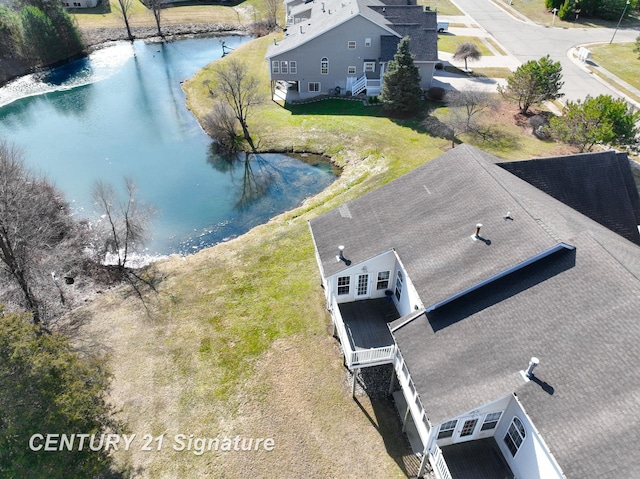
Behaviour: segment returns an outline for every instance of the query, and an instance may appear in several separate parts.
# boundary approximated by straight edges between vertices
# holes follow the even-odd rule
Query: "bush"
[[[427,94],[428,98],[434,101],[443,101],[445,97],[446,93],[446,89],[439,87],[432,87],[428,89]]]
[[[559,18],[564,21],[569,20],[569,16],[573,14],[574,10],[574,1],[572,0],[565,0],[564,4],[559,8],[558,15]]]

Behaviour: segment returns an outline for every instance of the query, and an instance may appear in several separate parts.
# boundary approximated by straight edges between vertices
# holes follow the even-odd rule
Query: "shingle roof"
[[[503,168],[529,183],[635,243],[640,245],[640,236],[637,226],[640,222],[640,199],[626,154],[619,154],[613,151],[595,153],[512,162],[500,163]]]
[[[514,392],[568,478],[584,479],[640,477],[639,431],[636,412],[640,411],[640,271],[640,247],[500,167],[497,159],[464,144],[381,188],[309,222],[326,276],[336,273],[343,264],[335,261],[337,244],[346,244],[345,255],[356,263],[394,247],[425,304],[462,290],[466,286],[562,241],[576,249],[560,248],[550,255],[403,324],[402,320],[391,324],[394,336],[431,422],[437,424]],[[540,358],[535,381],[525,382],[520,374],[533,355]],[[476,221],[484,222],[480,235],[491,240],[491,245],[469,239]],[[623,178],[611,187],[628,188]],[[609,200],[625,200],[624,195],[609,195]],[[597,154],[587,161],[610,160]],[[508,210],[513,221],[502,218]]]
[[[325,0],[321,2],[312,1],[306,4],[297,5],[292,8],[292,13],[301,12],[311,8],[311,17],[308,21],[288,27],[284,38],[274,45],[269,45],[266,57],[269,58],[290,51],[358,15],[364,17],[388,31],[390,36],[397,34],[398,38],[409,35],[414,40],[410,44],[411,51],[414,55],[416,61],[437,61],[437,51],[436,12],[424,12],[423,7],[412,5],[385,5],[381,0]]]

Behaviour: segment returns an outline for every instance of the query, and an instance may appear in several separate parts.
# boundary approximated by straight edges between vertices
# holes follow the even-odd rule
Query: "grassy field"
[[[169,7],[162,10],[161,15],[161,24],[221,23],[234,24],[245,24],[250,22],[256,17],[262,14],[263,2],[259,0],[247,0],[235,6],[211,5],[188,5],[176,7]],[[81,28],[124,28],[124,23],[117,7],[117,0],[105,0],[94,9],[80,9],[70,10]],[[140,0],[133,0],[129,15],[131,27],[155,25],[155,21],[151,10],[147,9]]]
[[[172,438],[176,433],[208,438],[218,436],[269,437],[276,441],[276,450],[236,454],[178,452],[165,445],[160,451],[142,452],[139,447],[117,453],[114,459],[134,477],[312,477],[405,477],[415,473],[415,458],[408,453],[393,407],[385,400],[359,396],[354,402],[336,341],[330,336],[330,318],[325,308],[307,220],[385,183],[449,149],[449,141],[429,136],[421,127],[419,119],[396,120],[385,117],[379,107],[365,107],[359,102],[335,100],[285,107],[268,99],[251,116],[248,123],[262,149],[309,151],[328,154],[345,169],[339,179],[323,193],[241,237],[185,258],[172,258],[155,265],[163,280],[157,295],[148,295],[149,312],[126,290],[116,290],[104,295],[78,314],[93,313],[93,320],[85,324],[79,343],[105,351],[113,376],[112,400],[132,433]],[[504,120],[490,136],[465,138],[503,157],[513,159],[554,154],[559,146],[534,140],[525,130]],[[190,106],[197,115],[204,115],[213,104],[205,84],[212,79],[212,64],[184,84]],[[248,62],[268,92],[267,72],[262,59],[272,38],[268,37],[244,45],[231,55]]]
[[[578,17],[577,21],[573,18],[569,21],[562,21],[556,16],[554,20],[553,14],[545,9],[545,0],[515,0],[511,2],[511,7],[537,24],[559,28],[579,28],[605,26],[608,27],[614,27],[617,21],[608,21],[597,19]],[[636,26],[640,23],[637,18],[627,18],[622,22],[621,27],[627,27]],[[496,0],[499,2],[509,3],[509,0]]]
[[[446,34],[440,34],[438,37],[438,50],[444,52],[454,54],[458,46],[463,43],[473,43],[476,45],[482,56],[493,56],[492,52],[480,38],[472,36],[461,36]]]
[[[640,78],[638,74],[640,70],[640,61],[638,53],[633,52],[634,43],[614,43],[612,44],[604,44],[592,45],[588,47],[592,54],[591,59],[597,64],[631,85],[636,88],[640,89]]]

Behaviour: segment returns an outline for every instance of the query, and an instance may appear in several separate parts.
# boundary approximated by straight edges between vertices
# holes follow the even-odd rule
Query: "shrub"
[[[428,89],[427,94],[428,98],[434,101],[443,101],[445,97],[446,91],[444,88],[440,87],[432,87]]]

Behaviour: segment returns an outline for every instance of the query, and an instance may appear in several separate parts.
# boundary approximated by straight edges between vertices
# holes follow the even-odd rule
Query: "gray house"
[[[277,87],[295,92],[296,97],[303,99],[329,93],[358,95],[365,92],[369,95],[376,95],[380,92],[382,76],[389,61],[393,59],[399,40],[405,36],[409,37],[411,50],[416,65],[420,70],[423,88],[430,87],[437,56],[437,24],[436,13],[414,4],[399,5],[392,0],[313,0],[304,2],[300,0],[291,0],[285,3],[287,18],[284,38],[269,47],[266,55],[269,65],[272,90]]]
[[[348,368],[353,370],[388,363],[394,365],[391,389],[408,435],[424,469],[429,465],[437,478],[475,477],[560,478],[592,479],[640,477],[640,430],[636,416],[640,408],[640,270],[640,201],[626,154],[607,152],[507,163],[463,144],[381,188],[309,221],[327,302]]]

